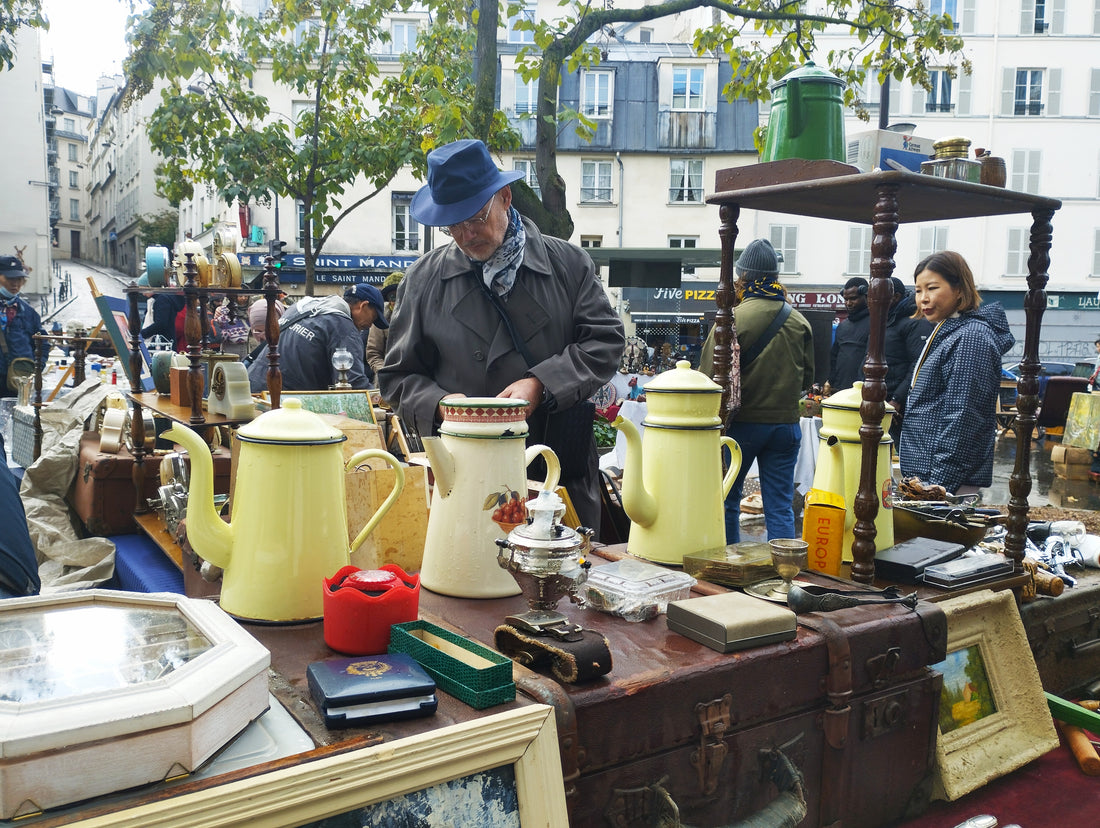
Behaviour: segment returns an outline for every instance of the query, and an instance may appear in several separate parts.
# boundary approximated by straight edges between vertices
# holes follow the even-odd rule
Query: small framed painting
[[[1040,678],[1012,592],[983,590],[940,602],[948,621],[948,656],[933,668],[943,675],[936,754],[937,768],[934,797],[952,801],[1027,763],[1058,746],[1059,741],[1044,696]]]

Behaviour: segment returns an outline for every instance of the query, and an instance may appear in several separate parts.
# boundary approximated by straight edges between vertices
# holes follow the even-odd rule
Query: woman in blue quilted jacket
[[[982,304],[969,266],[959,253],[944,250],[922,260],[915,269],[917,314],[935,325],[915,366],[901,435],[900,452],[902,477],[917,477],[927,485],[941,485],[954,494],[970,494],[992,484],[993,453],[996,430],[995,413],[1002,357],[1015,342],[1002,306],[998,303]]]

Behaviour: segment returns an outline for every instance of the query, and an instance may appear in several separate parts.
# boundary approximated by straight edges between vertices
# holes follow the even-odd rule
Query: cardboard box
[[[1089,480],[1090,464],[1077,464],[1053,463],[1055,476],[1068,480]]]
[[[321,413],[317,414],[328,424],[338,429],[346,435],[348,439],[342,444],[342,448],[345,461],[349,459],[355,454],[365,449],[385,449],[381,428],[375,424],[342,415]]]
[[[421,569],[426,537],[429,501],[426,468],[422,466],[405,466],[405,487],[394,504],[358,549],[351,553],[351,563],[362,569],[376,569],[387,563],[395,564],[407,572],[416,572]],[[355,538],[393,489],[395,471],[387,466],[348,472],[346,476],[346,489],[349,543]]]
[[[886,161],[892,160],[915,172],[920,172],[920,164],[930,159],[934,152],[932,139],[919,137],[906,133],[887,130],[874,130],[848,136],[846,143],[847,148],[846,157],[847,163],[855,166],[862,172],[869,172],[877,168],[887,171],[892,169]]]
[[[1051,454],[1051,458],[1054,463],[1077,464],[1091,464],[1093,459],[1093,453],[1088,449],[1074,447],[1061,444],[1053,446]]]
[[[172,403],[184,407],[189,407],[191,403],[190,389],[188,380],[189,368],[173,366],[169,368],[170,386],[170,398]]]

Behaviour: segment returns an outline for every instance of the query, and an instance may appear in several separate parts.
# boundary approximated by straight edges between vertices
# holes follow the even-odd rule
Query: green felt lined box
[[[402,652],[411,655],[432,677],[440,689],[478,710],[513,700],[515,696],[515,687],[512,675],[512,661],[501,654],[476,642],[424,620],[418,620],[392,625],[389,653]]]

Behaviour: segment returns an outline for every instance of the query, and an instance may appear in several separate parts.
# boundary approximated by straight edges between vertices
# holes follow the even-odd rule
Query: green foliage
[[[303,205],[311,229],[306,242],[307,293],[312,293],[314,259],[341,221],[380,190],[405,166],[423,174],[426,148],[468,135],[472,42],[460,0],[430,0],[433,26],[422,30],[416,51],[381,66],[377,46],[390,40],[388,17],[396,5],[385,0],[365,0],[350,4],[343,0],[273,0],[268,11],[254,18],[219,0],[151,0],[148,9],[134,18],[128,35],[133,50],[125,65],[128,101],[159,92],[159,105],[147,122],[150,143],[164,160],[158,168],[158,185],[169,198],[188,198],[196,185],[212,186],[226,202],[269,202],[273,195],[294,198]],[[354,182],[365,183],[368,195],[353,202],[345,195]],[[296,100],[294,111],[275,111],[272,101]],[[410,6],[409,0],[398,0],[397,9]]]
[[[143,242],[147,246],[157,245],[172,249],[175,243],[179,221],[178,211],[173,210],[162,210],[148,217],[142,217],[138,219],[138,230]]]
[[[0,70],[11,70],[17,57],[16,50],[16,35],[21,27],[26,26],[33,28],[48,29],[49,24],[44,15],[41,0],[1,0],[0,5]]]

